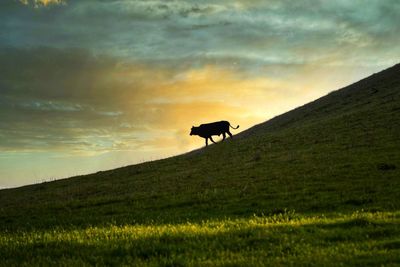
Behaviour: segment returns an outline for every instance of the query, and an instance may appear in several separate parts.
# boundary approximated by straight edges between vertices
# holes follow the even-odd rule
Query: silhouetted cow
[[[227,133],[231,138],[233,137],[229,130],[229,128],[235,129],[239,129],[239,124],[236,128],[232,127],[228,121],[218,121],[220,122],[215,122],[211,123],[203,124],[197,127],[193,126],[191,129],[190,135],[197,135],[201,137],[205,138],[206,146],[208,146],[208,138],[214,143],[215,143],[213,139],[212,140],[212,135],[219,135],[223,134],[223,140],[225,140],[226,134]]]

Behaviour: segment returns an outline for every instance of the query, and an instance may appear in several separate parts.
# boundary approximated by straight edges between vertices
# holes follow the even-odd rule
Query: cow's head
[[[197,133],[198,127],[192,126],[191,130],[190,135],[197,135],[198,131]]]

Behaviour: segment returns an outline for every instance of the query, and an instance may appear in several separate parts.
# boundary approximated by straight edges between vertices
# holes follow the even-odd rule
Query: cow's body
[[[236,129],[240,126],[238,125],[236,128],[232,127],[228,121],[218,121],[220,122],[215,122],[211,123],[203,124],[197,127],[193,126],[191,129],[190,135],[197,135],[201,137],[205,138],[206,146],[208,145],[208,138],[214,143],[215,143],[213,139],[212,138],[213,135],[219,135],[217,136],[223,135],[223,140],[225,140],[226,134],[227,133],[230,137],[234,136],[230,133],[229,128]]]

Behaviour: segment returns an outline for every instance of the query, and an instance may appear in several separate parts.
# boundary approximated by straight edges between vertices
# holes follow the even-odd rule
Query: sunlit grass
[[[400,264],[400,212],[369,212],[359,211],[351,214],[321,216],[302,216],[293,212],[287,212],[271,216],[254,216],[249,218],[235,219],[211,220],[195,223],[189,222],[177,224],[154,224],[96,226],[76,229],[55,228],[50,230],[40,230],[9,232],[3,232],[0,236],[0,253],[2,266],[19,265],[50,265],[61,262],[65,265],[89,265],[93,264],[108,265],[132,265],[151,266],[210,265],[214,266],[231,264],[240,265],[297,265],[302,264],[319,266],[324,265],[363,265]]]

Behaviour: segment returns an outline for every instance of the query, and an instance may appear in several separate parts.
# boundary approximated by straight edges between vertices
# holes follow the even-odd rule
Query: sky
[[[400,62],[400,0],[303,0],[295,1],[283,0],[247,1],[219,0],[198,1],[138,0],[1,0],[0,7],[0,188],[13,187],[89,173],[176,155],[204,146],[204,139],[188,135],[191,127],[208,122],[226,120],[241,127],[234,134],[315,99]]]

